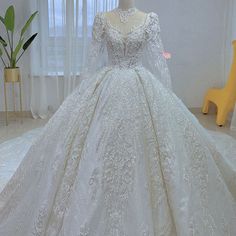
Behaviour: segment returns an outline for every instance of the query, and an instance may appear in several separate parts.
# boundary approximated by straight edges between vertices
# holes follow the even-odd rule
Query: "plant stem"
[[[1,58],[1,59],[5,67],[7,67],[5,62],[4,61],[2,57]]]
[[[12,52],[12,47],[10,38],[8,30],[7,31],[7,35],[10,47],[10,48]]]
[[[7,32],[7,36],[9,41],[10,49],[10,55],[11,55],[9,59],[10,61],[10,66],[12,66],[12,56],[13,52],[12,43],[10,37],[8,29]]]
[[[10,56],[6,48],[4,47],[3,47],[10,62],[11,60]]]
[[[11,32],[11,36],[12,44],[12,54],[14,50],[14,43],[13,32]]]
[[[17,63],[20,59],[24,53],[25,52],[24,50],[16,61],[16,65]]]
[[[11,32],[11,46],[12,44],[11,51],[11,67],[14,67],[13,54],[14,47],[13,44],[13,32]]]
[[[14,49],[14,43],[13,32],[11,32],[12,45],[12,49]]]

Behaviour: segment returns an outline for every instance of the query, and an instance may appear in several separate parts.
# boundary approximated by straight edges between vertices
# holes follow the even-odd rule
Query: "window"
[[[118,0],[36,0],[37,5],[32,4],[32,9],[39,9],[38,23],[33,26],[32,31],[40,33],[32,48],[32,60],[31,69],[34,76],[42,75],[69,77],[77,75],[80,73],[81,69],[84,65],[88,46],[91,34],[94,17],[97,12],[109,11],[117,6]]]
[[[112,9],[116,7],[118,0],[47,0],[48,18],[48,26],[47,28],[48,40],[45,40],[48,48],[47,53],[47,60],[48,74],[51,75],[57,74],[64,75],[65,68],[69,68],[65,63],[75,63],[68,61],[68,52],[72,58],[76,60],[76,64],[73,68],[73,71],[75,66],[78,74],[81,68],[84,57],[85,50],[84,49],[85,43],[91,36],[92,28],[94,17],[97,12],[107,11]]]
[[[50,37],[62,37],[66,34],[65,29],[66,25],[70,24],[75,27],[77,37],[82,37],[84,27],[84,23],[89,30],[86,32],[90,35],[93,23],[94,17],[97,12],[109,10],[114,9],[117,5],[117,0],[103,1],[105,0],[74,0],[70,1],[60,0],[48,0],[49,34]],[[71,17],[74,19],[71,21]]]

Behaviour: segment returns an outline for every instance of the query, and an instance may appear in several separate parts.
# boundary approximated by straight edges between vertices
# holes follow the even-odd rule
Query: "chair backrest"
[[[228,80],[226,84],[225,88],[230,95],[231,96],[232,96],[235,101],[236,99],[236,41],[235,39],[232,43],[233,49],[233,61],[232,63],[230,72]]]

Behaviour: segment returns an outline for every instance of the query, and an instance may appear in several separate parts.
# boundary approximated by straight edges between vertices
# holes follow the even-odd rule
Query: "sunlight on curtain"
[[[54,112],[79,83],[79,75],[82,68],[85,64],[85,60],[88,46],[91,35],[92,27],[95,14],[99,12],[111,10],[117,6],[117,0],[32,0],[30,3],[32,11],[37,10],[39,11],[38,21],[34,26],[32,30],[40,33],[38,39],[31,51],[31,111],[34,118],[46,118],[49,114]]]

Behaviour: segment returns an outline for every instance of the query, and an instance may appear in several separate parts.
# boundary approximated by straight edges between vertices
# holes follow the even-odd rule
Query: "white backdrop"
[[[159,13],[162,29],[162,36],[166,50],[172,52],[172,59],[169,63],[171,72],[173,79],[174,89],[177,94],[184,102],[189,107],[201,107],[205,91],[210,87],[223,85],[226,79],[224,63],[225,55],[225,38],[227,27],[227,9],[229,2],[220,0],[200,0],[196,1],[180,0],[145,0],[137,0],[137,6],[141,9],[148,11],[153,11]],[[16,6],[17,11],[18,23],[23,22],[26,11],[23,3],[26,0],[1,0],[0,14],[2,14],[6,7],[12,3]],[[24,109],[29,111],[29,99],[30,95],[29,90],[28,68],[27,67],[29,58],[26,56],[22,62],[23,73],[25,89]],[[0,105],[0,110],[3,110],[3,94],[1,90],[1,97],[2,101]],[[48,89],[52,91],[55,85],[51,82]],[[1,89],[3,88],[1,78]]]

